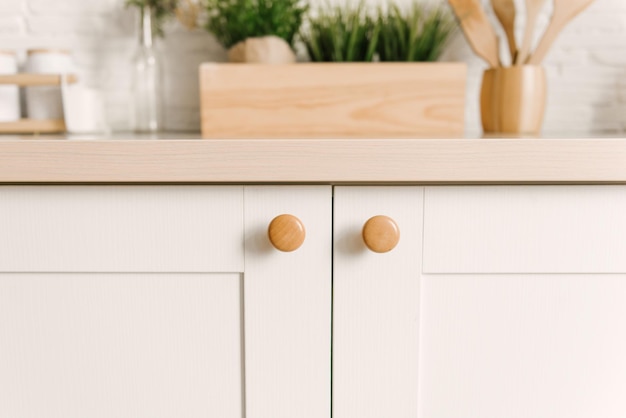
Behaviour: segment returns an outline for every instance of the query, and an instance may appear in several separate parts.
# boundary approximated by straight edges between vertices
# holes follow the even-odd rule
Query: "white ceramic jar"
[[[39,87],[28,87],[26,90],[26,106],[28,117],[34,119],[60,119],[64,118],[61,88],[56,86],[43,86]],[[70,73],[75,69],[69,51],[54,49],[35,49],[29,50],[25,69],[27,73],[40,74],[66,74]]]
[[[8,122],[20,119],[20,102],[19,87],[16,85],[0,85],[0,122]],[[18,70],[16,56],[14,52],[0,50],[0,75],[7,75],[16,74]]]

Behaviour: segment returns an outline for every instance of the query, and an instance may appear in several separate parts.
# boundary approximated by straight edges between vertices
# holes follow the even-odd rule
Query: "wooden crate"
[[[205,138],[370,138],[455,136],[462,135],[464,131],[466,76],[466,65],[455,63],[311,63],[284,65],[235,64],[203,64],[200,69],[202,133]]]

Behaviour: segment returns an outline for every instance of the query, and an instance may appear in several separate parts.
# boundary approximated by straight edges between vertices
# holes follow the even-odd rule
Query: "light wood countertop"
[[[302,140],[204,140],[194,137],[170,134],[159,139],[143,139],[130,135],[106,138],[102,137],[0,137],[0,183],[318,183],[322,184],[385,183],[417,184],[444,183],[464,184],[485,183],[626,183],[626,138],[606,137],[579,139],[508,139],[504,138],[474,139]]]

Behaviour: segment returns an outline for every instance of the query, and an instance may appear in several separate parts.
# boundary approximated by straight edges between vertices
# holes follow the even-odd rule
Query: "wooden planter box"
[[[234,64],[203,64],[200,69],[202,134],[206,138],[369,138],[454,136],[464,134],[466,65],[455,63],[359,63],[349,64],[327,63],[309,63],[284,65]]]

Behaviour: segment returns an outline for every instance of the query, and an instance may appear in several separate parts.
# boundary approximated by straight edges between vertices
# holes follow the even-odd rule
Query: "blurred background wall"
[[[128,100],[131,81],[130,61],[137,44],[137,17],[134,10],[125,9],[123,0],[0,0],[0,49],[15,49],[22,54],[26,49],[36,47],[62,47],[71,49],[83,80],[90,87],[99,89],[105,97],[108,121],[115,130],[129,130]],[[550,135],[583,135],[587,133],[619,133],[626,130],[626,0],[599,0],[567,27],[545,62],[549,77],[549,105],[544,133]],[[175,131],[199,131],[199,123],[197,67],[201,62],[226,60],[226,53],[209,34],[200,29],[188,31],[175,21],[166,24],[166,37],[160,43],[164,63],[165,83],[165,129]],[[486,66],[472,54],[460,33],[452,41],[442,60],[466,61],[469,65],[467,124],[469,133],[479,133],[478,94],[481,73]],[[549,9],[541,19],[542,27],[548,22]],[[518,29],[521,38],[523,19],[520,15]],[[411,0],[396,0],[402,4]],[[425,0],[437,3],[445,0]],[[372,3],[384,0],[367,0]]]

